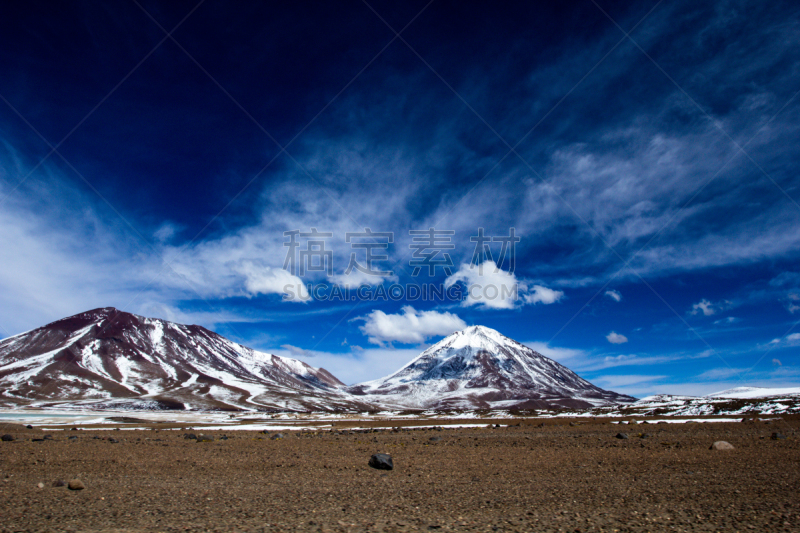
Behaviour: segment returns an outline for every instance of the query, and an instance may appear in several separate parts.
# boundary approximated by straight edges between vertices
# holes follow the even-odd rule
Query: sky
[[[737,386],[788,386],[800,383],[800,26],[800,5],[792,2],[617,2],[593,0],[542,5],[538,2],[479,3],[442,1],[297,3],[159,2],[31,2],[0,6],[0,338],[10,336],[86,310],[110,306],[137,314],[204,326],[245,345],[326,368],[348,384],[391,374],[440,338],[470,325],[485,325],[550,356],[601,387],[640,397],[654,393],[705,394]]]

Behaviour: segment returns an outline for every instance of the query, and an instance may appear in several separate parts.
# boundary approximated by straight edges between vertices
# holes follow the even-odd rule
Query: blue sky
[[[364,2],[297,5],[240,5],[208,0],[198,2],[46,3],[5,4],[0,19],[0,337],[9,336],[88,309],[105,306],[207,327],[246,345],[324,366],[348,383],[377,378],[398,368],[440,337],[467,325],[484,324],[555,358],[602,387],[639,396],[658,392],[702,394],[740,385],[780,386],[800,383],[800,177],[800,96],[800,6],[790,2],[578,2],[542,7],[536,3]],[[467,288],[472,285],[517,286],[518,299],[284,301],[286,283],[377,288],[413,284]],[[286,272],[286,230],[312,231],[330,232],[331,271]],[[452,231],[447,251],[454,268],[413,276],[412,229]],[[393,273],[381,276],[346,273],[351,253],[364,254],[344,237],[365,230],[393,233],[374,269]],[[470,268],[479,227],[489,236],[518,235],[513,273],[508,257],[495,268]],[[492,242],[489,251],[498,260],[501,244]]]

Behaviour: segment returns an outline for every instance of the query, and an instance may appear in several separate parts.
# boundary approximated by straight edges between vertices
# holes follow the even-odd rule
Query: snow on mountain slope
[[[324,369],[315,368],[296,360],[256,351],[232,342],[200,326],[188,326],[137,316],[110,308],[102,308],[66,318],[40,328],[0,341],[0,403],[7,405],[80,405],[88,407],[152,408],[259,409],[322,410],[364,408],[342,390],[343,384]]]
[[[705,398],[749,399],[766,398],[780,397],[800,395],[800,387],[771,388],[755,387],[738,387],[706,395]]]
[[[636,399],[598,388],[562,365],[505,336],[494,330],[481,326],[473,326],[449,336],[429,348],[394,374],[384,378],[352,386],[347,391],[369,402],[397,408],[471,409],[476,408],[536,408],[559,407],[581,408],[631,402]]]

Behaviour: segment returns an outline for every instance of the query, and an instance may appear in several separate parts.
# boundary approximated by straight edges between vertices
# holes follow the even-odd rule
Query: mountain
[[[453,334],[434,345],[390,377],[348,387],[324,369],[313,367],[301,361],[252,350],[199,326],[189,326],[139,316],[109,308],[88,311],[0,341],[0,407],[81,407],[97,409],[154,409],[322,411],[396,409],[584,408],[632,402],[636,399],[600,389],[563,366],[489,328],[475,326]]]
[[[313,411],[366,408],[343,391],[344,384],[325,370],[312,367],[303,362],[256,351],[232,342],[200,326],[185,326],[157,319],[145,318],[108,307],[75,315],[22,334],[0,341],[0,406],[80,406],[98,408],[190,409],[269,409]]]
[[[396,408],[454,409],[543,408],[553,407],[570,408],[586,408],[634,402],[635,398],[600,389],[560,364],[492,329],[481,326],[472,326],[462,331],[454,333],[429,348],[401,369],[388,377],[348,387],[350,393],[368,402]]]

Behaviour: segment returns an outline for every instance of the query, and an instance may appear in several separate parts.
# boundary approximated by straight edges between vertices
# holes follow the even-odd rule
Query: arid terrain
[[[5,425],[0,433],[13,435],[14,441],[0,441],[0,531],[419,531],[440,530],[537,531],[800,531],[800,417],[790,415],[766,421],[619,425],[608,420],[528,419],[492,420],[492,427],[450,428],[348,429],[344,422],[327,431],[286,431],[283,438],[247,430],[215,431],[153,428],[121,431],[93,429],[57,430]],[[374,470],[367,465],[371,454],[391,453],[394,471]],[[735,450],[709,450],[713,442],[723,440],[733,444]],[[57,484],[79,478],[85,488],[77,491]],[[212,436],[213,442],[184,438],[186,433]]]

